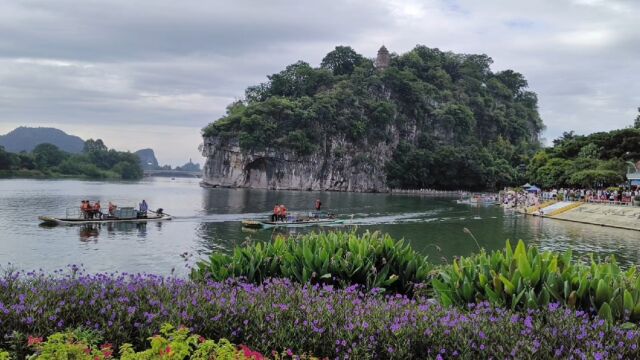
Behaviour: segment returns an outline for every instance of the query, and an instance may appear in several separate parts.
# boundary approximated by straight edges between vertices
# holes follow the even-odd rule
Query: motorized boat
[[[38,218],[42,223],[42,225],[49,225],[53,226],[58,225],[76,225],[89,224],[112,223],[142,223],[147,222],[171,220],[172,216],[168,214],[164,213],[162,209],[158,209],[157,211],[150,211],[144,215],[139,214],[134,208],[124,207],[116,209],[113,215],[104,214],[100,216],[89,218],[84,217],[76,208],[67,209],[67,213],[65,217],[39,216]]]
[[[266,221],[250,219],[242,221],[242,226],[246,228],[256,229],[260,229],[278,227],[295,227],[318,226],[340,224],[345,220],[335,218],[335,214],[331,214],[324,212],[308,212],[310,213],[298,214],[293,213],[287,217],[287,219],[283,221],[276,221],[266,220]]]
[[[295,227],[318,226],[333,225],[337,224],[341,224],[344,220],[338,219],[332,219],[328,218],[322,219],[315,219],[312,218],[308,219],[302,220],[284,221],[275,221],[277,222],[270,221],[248,220],[242,220],[242,226],[247,228],[260,229],[278,227]]]

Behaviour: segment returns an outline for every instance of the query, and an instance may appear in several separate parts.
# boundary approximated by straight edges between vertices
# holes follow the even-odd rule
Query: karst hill
[[[320,67],[315,68],[303,61],[287,66],[282,72],[268,76],[268,82],[247,88],[244,100],[229,104],[226,115],[203,129],[203,153],[207,158],[203,183],[212,186],[247,187],[281,189],[382,192],[394,188],[491,189],[519,182],[524,174],[523,163],[540,147],[539,138],[543,125],[537,110],[537,96],[527,89],[527,82],[523,75],[511,70],[495,72],[491,70],[492,59],[486,55],[458,54],[421,46],[401,55],[391,54],[383,45],[375,59],[366,58],[349,47],[338,46],[323,58]]]

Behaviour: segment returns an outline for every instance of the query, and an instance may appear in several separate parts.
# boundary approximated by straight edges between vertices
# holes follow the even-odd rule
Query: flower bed
[[[360,234],[340,231],[324,233],[312,233],[289,239],[279,237],[272,243],[236,247],[232,255],[213,253],[207,261],[200,262],[190,276],[195,280],[210,279],[220,281],[230,278],[242,276],[249,282],[260,283],[269,277],[286,278],[302,283],[334,284],[342,287],[355,284],[363,285],[367,289],[380,287],[394,293],[413,294],[415,284],[423,285],[421,291],[427,295],[436,297],[441,304],[463,306],[469,302],[488,301],[494,305],[519,310],[545,307],[550,303],[559,302],[572,308],[597,313],[610,323],[631,320],[640,321],[640,277],[635,268],[624,270],[620,268],[613,257],[600,261],[593,259],[589,264],[573,258],[571,250],[561,254],[540,250],[533,246],[528,247],[520,240],[514,250],[508,240],[504,250],[488,253],[483,250],[478,254],[453,260],[451,265],[433,265],[403,242],[377,232]]]
[[[41,337],[69,328],[83,327],[97,331],[105,341],[113,344],[116,349],[124,343],[131,343],[138,349],[144,349],[148,339],[165,323],[187,326],[194,332],[214,340],[225,338],[236,344],[244,344],[262,353],[290,351],[324,357],[421,359],[442,357],[449,358],[520,358],[582,357],[585,353],[596,358],[638,358],[640,331],[620,325],[611,325],[584,312],[569,310],[552,303],[542,310],[515,312],[483,303],[465,308],[444,308],[423,297],[408,298],[402,295],[383,295],[376,291],[364,293],[353,287],[343,289],[295,284],[287,280],[268,280],[262,286],[235,282],[193,282],[189,280],[148,275],[126,275],[108,274],[86,275],[72,272],[67,275],[55,275],[11,273],[0,280],[0,348],[10,349],[17,354],[26,354],[26,336]]]

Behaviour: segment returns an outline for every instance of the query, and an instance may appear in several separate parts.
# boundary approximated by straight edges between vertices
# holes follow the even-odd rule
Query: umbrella
[[[526,189],[531,187],[533,186],[528,183],[527,183],[521,187],[525,188],[523,189]]]
[[[527,190],[527,192],[534,192],[536,193],[541,191],[541,189],[535,186],[530,186]]]

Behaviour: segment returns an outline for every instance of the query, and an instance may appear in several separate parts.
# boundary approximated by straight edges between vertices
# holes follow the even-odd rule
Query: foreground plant
[[[171,324],[164,324],[161,333],[150,338],[151,348],[136,353],[131,344],[123,344],[120,348],[120,360],[142,360],[167,359],[180,360],[184,359],[199,360],[260,360],[267,359],[262,354],[243,345],[238,348],[225,339],[218,341],[208,340],[199,335],[191,334],[187,328],[183,327],[176,329]],[[107,343],[97,346],[99,337],[92,331],[71,330],[50,335],[46,341],[39,337],[29,337],[27,345],[35,352],[25,358],[31,360],[100,360],[115,359],[113,344]],[[10,353],[0,351],[0,360],[11,360]]]
[[[428,261],[426,257],[419,254],[401,240],[395,240],[388,235],[384,235],[378,232],[366,232],[360,236],[354,232],[323,232],[307,234],[293,239],[280,236],[272,243],[259,243],[245,247],[236,247],[232,255],[213,253],[207,261],[200,262],[191,275],[194,280],[210,279],[218,281],[223,281],[229,278],[243,277],[249,282],[260,283],[269,278],[288,278],[301,283],[318,283],[345,286],[356,284],[363,285],[366,289],[383,288],[395,292],[410,293],[415,284],[426,281],[433,266]]]
[[[544,308],[550,303],[560,303],[569,307],[597,313],[611,324],[615,320],[640,320],[640,279],[634,266],[625,271],[620,269],[614,257],[598,263],[592,258],[590,264],[575,261],[570,250],[562,254],[551,252],[539,252],[535,246],[527,248],[521,240],[514,251],[507,240],[505,250],[490,253],[482,252],[476,255],[454,259],[451,265],[441,267],[432,283],[437,299],[446,306],[455,304],[462,305],[472,302],[487,300],[497,306],[506,306],[512,309],[527,309]]]
[[[321,357],[365,359],[427,359],[441,356],[447,358],[535,358],[599,356],[606,358],[639,358],[640,332],[625,325],[608,326],[604,320],[593,317],[587,312],[573,310],[554,304],[537,310],[521,311],[492,307],[487,302],[458,308],[443,307],[426,297],[383,294],[378,291],[363,292],[358,286],[338,289],[328,286],[299,284],[286,280],[267,280],[262,285],[248,284],[231,280],[224,282],[194,282],[189,280],[148,275],[56,275],[11,273],[0,281],[0,348],[11,349],[10,336],[15,331],[38,338],[69,328],[90,327],[116,350],[129,342],[134,352],[147,351],[148,341],[165,322],[182,326],[211,340],[226,339],[235,344],[244,344],[253,350],[275,358],[272,352],[297,354],[306,353]],[[158,350],[174,341],[163,334],[164,341],[156,338]]]

